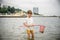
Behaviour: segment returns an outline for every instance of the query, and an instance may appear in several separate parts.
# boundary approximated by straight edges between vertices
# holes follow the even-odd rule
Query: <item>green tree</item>
[[[7,12],[7,8],[6,7],[2,7],[2,9],[0,6],[0,13],[2,14],[6,14]]]
[[[8,9],[8,13],[14,13],[15,12],[15,8],[13,7],[8,6],[7,11]]]
[[[16,12],[15,11],[15,8],[13,6],[10,11],[12,13]]]

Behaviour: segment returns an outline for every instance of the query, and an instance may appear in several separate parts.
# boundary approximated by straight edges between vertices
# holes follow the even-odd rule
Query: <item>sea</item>
[[[26,31],[26,27],[24,27],[23,23],[25,20],[26,19],[21,17],[19,18],[20,17],[14,18],[10,17],[12,18],[7,17],[9,18],[0,18],[0,40],[28,40],[28,37]],[[43,17],[35,16],[37,17],[32,17],[34,21],[34,24],[38,25],[42,25],[46,27],[45,28],[44,33],[41,33],[40,30],[40,26],[34,26],[34,40],[60,40],[60,18],[58,17]]]

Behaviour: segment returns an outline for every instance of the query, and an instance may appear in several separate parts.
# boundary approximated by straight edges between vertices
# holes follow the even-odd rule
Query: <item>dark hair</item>
[[[27,14],[32,14],[32,12],[33,11],[29,10],[28,9]]]

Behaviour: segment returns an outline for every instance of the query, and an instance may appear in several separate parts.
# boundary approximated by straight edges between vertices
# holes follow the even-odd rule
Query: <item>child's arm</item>
[[[25,22],[22,24],[26,27],[28,27],[27,23]]]
[[[26,22],[22,24],[24,24],[24,26],[29,27],[30,26],[34,26],[34,24],[29,24],[29,26]]]
[[[34,26],[34,24],[30,24],[27,26]]]

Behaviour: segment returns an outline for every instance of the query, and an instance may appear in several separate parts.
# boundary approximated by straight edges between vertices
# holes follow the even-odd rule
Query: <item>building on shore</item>
[[[38,7],[33,7],[33,13],[37,15],[39,14],[39,10]]]

